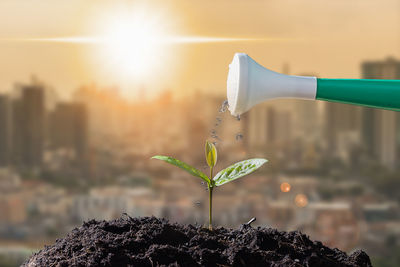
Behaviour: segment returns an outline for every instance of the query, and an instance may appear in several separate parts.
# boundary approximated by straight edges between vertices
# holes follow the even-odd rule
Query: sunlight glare
[[[129,15],[123,15],[121,14],[110,22],[104,35],[105,53],[113,70],[124,75],[132,76],[138,78],[142,78],[151,74],[160,62],[163,48],[161,44],[165,34],[161,29],[161,25],[157,25],[157,21],[145,16],[145,14],[136,14]]]

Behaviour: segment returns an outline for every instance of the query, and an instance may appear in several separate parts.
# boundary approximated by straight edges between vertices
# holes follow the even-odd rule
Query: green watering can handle
[[[384,109],[398,111],[400,111],[400,80],[386,80],[364,79],[333,79],[317,78],[317,86],[316,99],[321,100],[344,103]]]

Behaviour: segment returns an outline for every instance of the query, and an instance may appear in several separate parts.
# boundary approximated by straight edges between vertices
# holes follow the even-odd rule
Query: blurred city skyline
[[[124,211],[132,216],[157,216],[184,223],[205,223],[207,219],[207,195],[203,186],[180,170],[149,158],[157,154],[174,156],[202,170],[207,168],[203,152],[205,139],[217,142],[218,152],[217,171],[237,161],[252,157],[263,157],[269,160],[265,167],[243,180],[236,181],[216,191],[214,205],[214,224],[234,228],[256,216],[253,225],[288,230],[299,230],[329,246],[349,252],[357,248],[365,249],[377,267],[400,266],[400,113],[391,111],[320,101],[277,99],[257,105],[238,120],[227,112],[217,112],[225,98],[228,66],[235,52],[244,52],[269,69],[288,74],[334,78],[400,79],[400,0],[359,0],[339,1],[317,0],[213,0],[198,1],[176,0],[123,1],[39,0],[1,0],[0,7],[0,266],[18,266],[34,251],[64,235],[87,220],[118,218]]]
[[[216,225],[235,227],[257,216],[256,225],[272,227],[282,230],[300,230],[323,243],[349,252],[356,248],[363,248],[370,254],[374,263],[380,262],[398,264],[400,217],[399,173],[400,151],[400,116],[397,112],[319,101],[280,99],[262,103],[243,115],[239,121],[228,113],[217,112],[224,98],[200,90],[189,94],[186,98],[175,98],[172,91],[166,91],[156,98],[143,101],[129,102],[113,88],[104,88],[93,85],[77,88],[68,102],[57,98],[52,88],[36,78],[28,83],[19,83],[12,94],[0,94],[0,214],[0,264],[7,262],[22,262],[32,250],[42,247],[89,219],[113,219],[125,212],[133,216],[157,216],[184,223],[205,223],[207,202],[203,185],[182,171],[150,159],[152,155],[161,154],[174,156],[202,170],[206,167],[203,148],[205,139],[216,141],[219,152],[216,172],[236,161],[252,157],[262,157],[270,160],[264,168],[246,179],[236,181],[216,191],[214,205]],[[363,78],[400,79],[400,61],[394,58],[384,58],[377,61],[364,61],[359,64]],[[240,133],[244,138],[235,138]]]
[[[9,90],[15,81],[28,81],[31,74],[35,74],[57,89],[61,96],[70,96],[77,87],[95,82],[102,86],[119,87],[123,96],[138,97],[143,87],[147,96],[154,96],[163,89],[174,89],[178,96],[197,89],[221,95],[225,94],[227,68],[235,52],[246,52],[260,63],[273,70],[280,71],[285,63],[290,65],[290,73],[317,73],[320,77],[357,78],[361,76],[359,65],[363,60],[379,60],[388,56],[400,57],[400,3],[395,0],[376,1],[372,0],[332,1],[278,1],[246,1],[242,0],[200,1],[122,1],[116,2],[96,1],[96,6],[89,2],[75,1],[14,1],[6,0],[0,2],[0,57],[3,63],[0,67],[0,91]],[[149,64],[146,75],[139,77],[130,72],[125,73],[121,66],[127,63],[120,53],[126,54],[128,59],[139,55],[118,43],[111,49],[102,49],[101,45],[63,42],[27,42],[14,40],[28,38],[65,38],[77,36],[87,37],[120,30],[111,22],[122,15],[129,17],[132,10],[132,18],[139,17],[139,26],[147,31],[154,31],[155,36],[205,37],[262,38],[258,41],[204,42],[183,43],[163,45],[143,56],[133,69],[137,71],[144,65]],[[130,36],[129,43],[143,42],[139,36]]]

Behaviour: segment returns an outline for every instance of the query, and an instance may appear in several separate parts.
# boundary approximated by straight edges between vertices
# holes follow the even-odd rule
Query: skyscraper
[[[49,121],[50,137],[50,141],[52,148],[61,148],[72,149],[77,160],[82,160],[86,155],[88,147],[88,115],[86,106],[83,104],[74,102],[72,103],[61,103],[57,104],[54,111],[50,115]]]
[[[295,99],[293,102],[293,115],[294,131],[293,135],[307,141],[315,142],[321,140],[321,136],[323,133],[321,129],[322,128],[323,114],[323,103],[318,101],[312,101],[299,99]],[[300,73],[299,76],[317,77],[317,75],[313,73]]]
[[[389,57],[385,60],[379,61],[367,61],[362,63],[362,70],[363,78],[370,79],[400,79],[400,61],[393,58],[394,57]]]
[[[398,139],[400,122],[399,124],[400,115],[396,112],[369,108],[363,108],[363,142],[369,152],[379,159],[380,163],[390,168],[394,167],[399,156],[397,152],[399,145]],[[400,79],[400,61],[390,57],[382,61],[370,61],[362,63],[362,72],[363,78],[370,79]]]
[[[264,147],[286,144],[288,144],[292,138],[292,115],[290,111],[280,109],[268,104],[262,104],[252,108],[246,115],[245,133],[247,134],[247,145],[253,149],[258,149],[263,150]]]
[[[343,149],[348,150],[348,148],[340,147],[339,137],[345,135],[351,135],[358,134],[359,136],[361,125],[360,121],[361,113],[361,109],[362,108],[346,104],[326,102],[324,103],[325,113],[325,135],[326,137],[328,150],[335,154],[343,154]]]
[[[11,126],[12,128],[11,121],[11,106],[9,97],[5,95],[0,95],[0,166],[6,166],[10,163],[11,155]]]
[[[268,144],[268,141],[273,141],[273,129],[271,126],[273,125],[272,121],[274,120],[273,112],[272,108],[266,104],[262,104],[254,107],[246,113],[246,124],[245,133],[248,136],[247,141],[247,145],[251,148],[257,147],[261,149]]]
[[[13,106],[13,148],[14,160],[17,165],[28,167],[40,167],[42,163],[43,157],[44,134],[45,120],[44,95],[44,91],[41,86],[24,86],[22,89],[22,94],[21,98],[14,101]]]

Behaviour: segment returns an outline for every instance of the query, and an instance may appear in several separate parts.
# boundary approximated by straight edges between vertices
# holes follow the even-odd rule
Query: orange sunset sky
[[[0,92],[10,90],[14,82],[27,82],[32,74],[58,89],[61,94],[66,96],[78,86],[94,82],[102,86],[119,86],[125,95],[134,97],[139,88],[145,88],[148,95],[154,95],[161,90],[171,88],[184,92],[200,89],[219,94],[224,94],[228,66],[235,52],[245,52],[263,65],[280,72],[285,63],[289,64],[291,74],[314,73],[321,77],[360,78],[360,63],[364,60],[383,59],[390,55],[400,59],[400,0],[179,0],[125,1],[85,0],[0,0]],[[212,39],[214,38],[245,38],[241,40]],[[107,43],[95,43],[99,38]],[[172,38],[174,42],[163,42]]]

